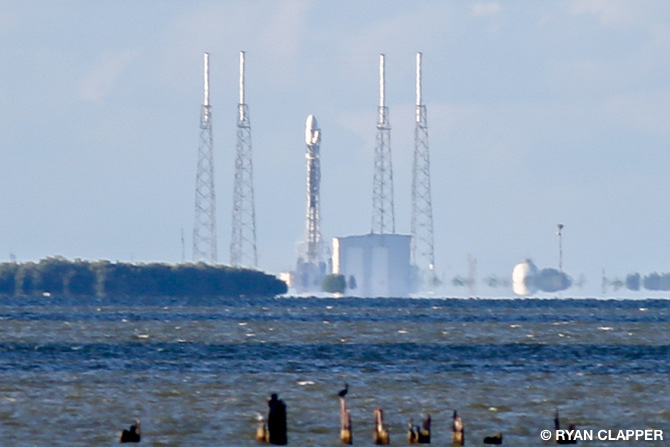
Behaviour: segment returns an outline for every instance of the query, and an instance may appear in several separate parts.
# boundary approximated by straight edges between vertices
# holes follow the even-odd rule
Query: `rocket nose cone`
[[[314,133],[317,128],[317,123],[316,119],[314,115],[310,114],[306,120],[305,138],[307,144],[310,145],[314,143]]]
[[[306,120],[306,128],[312,130],[316,128],[317,126],[317,122],[315,117],[313,114],[309,114]]]

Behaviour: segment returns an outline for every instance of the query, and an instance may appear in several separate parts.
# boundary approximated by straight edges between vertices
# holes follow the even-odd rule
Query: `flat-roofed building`
[[[411,270],[410,259],[411,235],[370,233],[366,235],[357,236],[339,237],[333,239],[333,273],[343,275],[347,282],[346,295],[368,297],[407,297],[411,291]]]

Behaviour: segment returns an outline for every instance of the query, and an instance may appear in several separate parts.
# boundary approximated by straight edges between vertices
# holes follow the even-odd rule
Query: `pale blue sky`
[[[296,244],[304,235],[305,194],[304,123],[308,114],[315,114],[322,130],[322,229],[325,238],[365,233],[370,231],[372,175],[378,96],[378,55],[385,52],[395,178],[396,229],[409,234],[415,54],[423,51],[424,101],[427,106],[431,151],[437,274],[447,279],[468,273],[467,255],[478,258],[478,275],[510,276],[514,264],[530,256],[540,268],[558,265],[556,223],[564,223],[564,269],[575,278],[584,273],[588,284],[575,294],[599,295],[601,269],[612,275],[670,271],[669,196],[670,185],[670,3],[661,0],[451,1],[0,1],[0,148],[3,157],[0,166],[0,262],[14,253],[20,262],[59,254],[69,258],[180,262],[182,227],[190,260],[200,106],[202,102],[202,53],[210,52],[220,261],[227,262],[229,256],[239,50],[247,53],[247,101],[251,115],[260,268],[276,273],[294,266]],[[492,292],[480,286],[482,296]]]

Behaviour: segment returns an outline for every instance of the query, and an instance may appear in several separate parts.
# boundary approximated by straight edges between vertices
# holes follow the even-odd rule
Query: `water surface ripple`
[[[405,427],[410,416],[418,420],[424,410],[433,415],[433,445],[450,444],[450,415],[457,408],[466,425],[467,445],[481,445],[482,437],[502,430],[506,445],[541,446],[540,430],[553,428],[553,413],[558,407],[564,421],[588,430],[663,429],[666,441],[629,443],[599,440],[582,444],[662,446],[670,443],[670,338],[670,300],[572,300],[340,299],[294,298],[225,300],[114,297],[110,298],[0,298],[0,434],[4,445],[20,446],[67,445],[73,446],[114,445],[117,433],[137,418],[142,419],[144,445],[157,446],[203,445],[254,446],[255,413],[265,411],[268,394],[278,392],[288,405],[290,446],[338,446],[339,406],[336,394],[345,381],[350,384],[349,402],[354,426],[354,445],[371,445],[372,411],[378,405],[384,407],[393,445],[405,445]]]

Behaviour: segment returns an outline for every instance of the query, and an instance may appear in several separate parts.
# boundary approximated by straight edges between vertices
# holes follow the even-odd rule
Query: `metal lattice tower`
[[[380,54],[380,104],[378,110],[378,116],[376,142],[374,166],[373,191],[372,233],[395,233],[394,203],[393,194],[393,176],[391,150],[389,112],[385,104],[385,55]]]
[[[320,181],[321,177],[320,162],[320,149],[321,133],[314,115],[309,115],[306,121],[306,144],[307,178],[306,239],[307,247],[306,260],[308,264],[316,265],[323,261],[322,238],[320,228]]]
[[[209,102],[209,53],[204,53],[204,102],[201,110],[200,127],[200,135],[198,153],[195,202],[195,215],[193,235],[193,260],[213,263],[217,263],[216,209],[213,154],[212,120],[211,106]]]
[[[251,141],[251,128],[248,107],[245,102],[244,73],[245,51],[240,51],[239,93],[235,171],[232,219],[232,234],[230,248],[230,264],[236,266],[257,267],[257,259],[256,236],[253,178],[252,148]]]
[[[412,196],[412,211],[411,224],[412,244],[411,251],[413,264],[419,268],[422,273],[429,275],[428,281],[435,278],[434,267],[434,252],[433,221],[431,197],[430,164],[430,156],[428,140],[427,111],[422,102],[421,69],[422,52],[416,54],[416,95],[415,140],[413,163]]]

